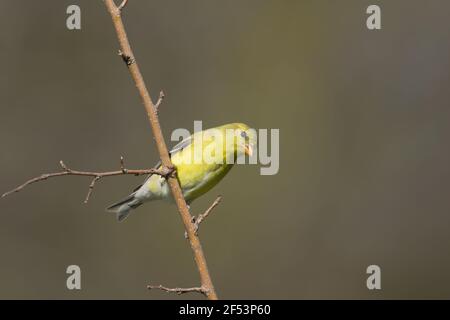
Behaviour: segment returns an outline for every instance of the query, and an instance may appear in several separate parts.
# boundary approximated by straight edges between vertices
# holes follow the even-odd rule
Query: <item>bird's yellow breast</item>
[[[226,164],[226,153],[224,150],[217,153],[217,161],[211,161],[211,155],[216,156],[215,147],[218,140],[207,136],[197,136],[193,138],[192,143],[182,150],[172,154],[171,160],[176,169],[177,175],[186,200],[189,202],[209,191],[213,187],[226,175],[231,168],[233,164]],[[163,178],[155,176],[150,177],[148,184],[151,193],[158,194],[164,199],[169,193],[168,187]]]
[[[227,165],[224,160],[221,153],[219,161],[212,161],[206,157],[214,155],[214,149],[216,140],[207,137],[196,137],[191,144],[181,151],[173,155],[171,160],[177,170],[177,175],[187,201],[191,201],[205,193],[218,183],[231,168],[231,165]],[[201,146],[199,144],[201,140]],[[207,156],[206,152],[209,152]]]

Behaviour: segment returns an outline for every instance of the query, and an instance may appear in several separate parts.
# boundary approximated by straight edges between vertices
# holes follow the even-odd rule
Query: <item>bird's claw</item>
[[[175,172],[176,170],[174,166],[172,165],[170,166],[163,166],[162,170],[163,172],[162,176],[167,179],[167,178],[171,177],[175,177]]]

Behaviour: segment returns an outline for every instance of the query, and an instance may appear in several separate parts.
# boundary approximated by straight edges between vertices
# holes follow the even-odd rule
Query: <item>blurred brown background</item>
[[[317,298],[450,298],[450,154],[449,149],[450,121],[449,58],[450,54],[449,1],[261,1],[261,0],[130,1],[123,18],[138,61],[153,97],[163,88],[167,95],[160,118],[167,137],[174,128],[193,128],[193,120],[203,120],[205,128],[239,120],[258,128],[280,128],[280,172],[274,176],[260,176],[258,166],[238,166],[220,184],[191,206],[195,214],[204,210],[218,193],[224,196],[223,202],[201,228],[201,238],[218,294],[221,298],[290,299]],[[99,170],[117,169],[119,156],[125,155],[128,167],[146,168],[158,160],[147,119],[131,78],[117,54],[118,45],[109,15],[101,1],[2,1],[0,12],[0,85],[1,193],[35,175],[58,170],[58,161],[63,158],[71,168]],[[142,181],[142,177],[117,177],[100,181],[89,204],[82,204],[90,179],[73,176],[42,182],[0,201],[0,298],[120,298],[163,299],[180,297],[146,290],[147,283],[181,286],[198,285],[198,275],[174,205],[156,202],[144,206],[122,224],[103,210]],[[368,31],[365,25],[367,5],[380,4],[382,11],[382,31]],[[373,292],[366,289],[366,267],[374,263],[382,268],[382,290]],[[66,7],[77,3],[82,9],[82,31],[66,30]],[[82,291],[66,290],[66,266],[76,264],[82,268]],[[181,298],[200,298],[195,294]]]

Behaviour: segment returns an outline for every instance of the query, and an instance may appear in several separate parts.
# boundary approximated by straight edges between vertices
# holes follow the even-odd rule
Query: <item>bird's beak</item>
[[[244,147],[245,153],[246,154],[251,157],[253,154],[253,148],[248,144],[247,143]]]

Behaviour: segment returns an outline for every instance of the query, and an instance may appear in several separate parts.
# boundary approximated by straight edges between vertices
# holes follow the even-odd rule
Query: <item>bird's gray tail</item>
[[[116,213],[117,220],[119,221],[123,221],[128,215],[131,211],[131,210],[136,208],[140,206],[143,202],[135,197],[135,192],[134,192],[124,199],[106,208],[106,211]]]

